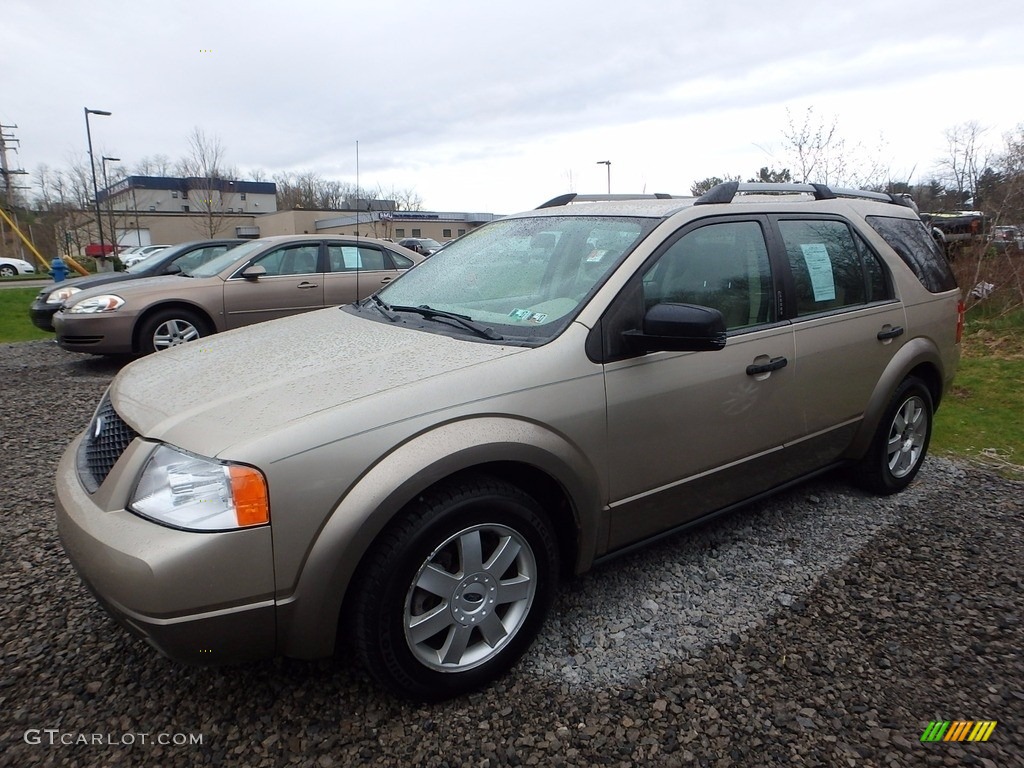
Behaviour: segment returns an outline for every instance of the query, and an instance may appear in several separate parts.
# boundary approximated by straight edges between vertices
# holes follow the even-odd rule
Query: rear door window
[[[777,222],[792,276],[795,292],[795,314],[799,317],[855,306],[889,298],[884,269],[862,239],[855,235],[846,222],[828,219],[784,219]]]
[[[866,216],[867,222],[887,243],[911,269],[925,288],[932,293],[942,293],[957,288],[956,279],[942,251],[921,220],[894,217],[874,216]]]

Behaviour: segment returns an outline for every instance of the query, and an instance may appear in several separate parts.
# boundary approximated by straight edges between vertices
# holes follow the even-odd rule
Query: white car
[[[139,262],[153,254],[170,246],[168,245],[150,245],[133,248],[130,253],[127,251],[122,251],[120,255],[121,262],[125,267],[129,267]]]
[[[5,278],[12,277],[22,274],[33,274],[37,271],[34,266],[25,260],[12,258],[0,258],[0,276]]]

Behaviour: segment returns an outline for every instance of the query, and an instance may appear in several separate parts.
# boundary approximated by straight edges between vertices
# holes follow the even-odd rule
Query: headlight
[[[102,313],[115,311],[124,305],[125,301],[120,297],[115,295],[101,295],[82,300],[66,309],[68,313],[76,314],[87,313]]]
[[[47,304],[58,304],[69,298],[76,293],[81,292],[83,289],[76,287],[68,286],[53,291],[47,296],[46,301]]]
[[[221,531],[267,524],[269,520],[269,502],[265,478],[258,470],[246,466],[215,461],[161,445],[152,453],[127,508],[139,515],[176,528],[199,531]]]

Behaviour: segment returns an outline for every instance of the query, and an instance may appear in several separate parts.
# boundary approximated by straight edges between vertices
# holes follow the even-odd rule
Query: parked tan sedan
[[[140,280],[113,287],[107,286],[76,294],[53,318],[59,346],[67,350],[97,354],[146,354],[225,330],[334,305],[348,304],[367,297],[425,257],[389,242],[371,239],[300,235],[262,238],[240,246],[191,271],[171,276]]]

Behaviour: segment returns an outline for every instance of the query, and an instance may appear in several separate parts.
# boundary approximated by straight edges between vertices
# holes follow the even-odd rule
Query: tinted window
[[[844,307],[863,304],[869,301],[869,282],[863,258],[864,249],[859,246],[846,222],[831,220],[781,220],[778,224],[795,284],[796,314],[802,316]]]
[[[218,246],[210,246],[194,250],[174,260],[173,264],[177,265],[186,275],[199,266],[208,262],[230,249],[230,246],[224,245]]]
[[[912,219],[877,216],[867,216],[866,219],[872,227],[912,270],[925,288],[932,293],[940,293],[957,288],[955,277],[941,250],[921,221]]]
[[[643,276],[643,296],[645,309],[662,302],[692,304],[719,309],[729,330],[774,320],[770,270],[767,250],[760,225],[755,222],[723,222],[702,227],[685,235],[674,243]]]

